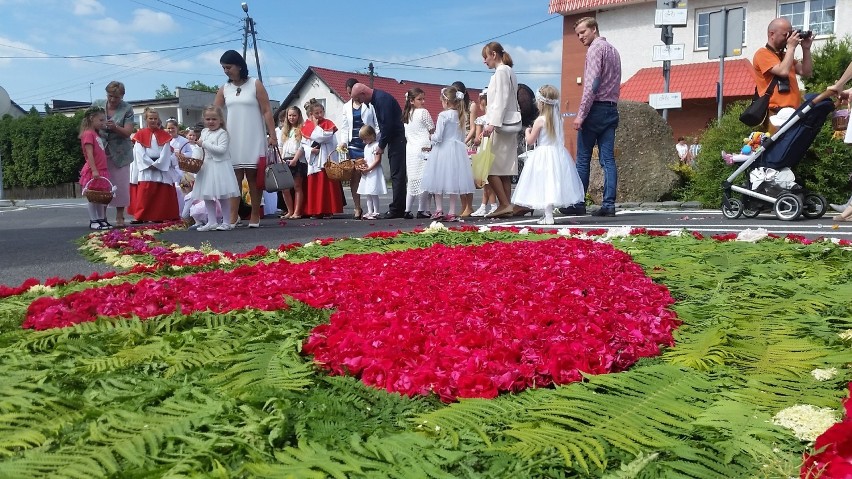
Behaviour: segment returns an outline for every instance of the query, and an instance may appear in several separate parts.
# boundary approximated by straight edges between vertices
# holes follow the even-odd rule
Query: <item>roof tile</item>
[[[602,7],[609,7],[646,2],[650,0],[550,0],[549,9],[549,14],[568,14],[578,12],[595,10]]]
[[[682,92],[682,100],[716,98],[716,86],[719,76],[719,61],[701,63],[673,65],[670,72],[670,92]],[[643,68],[622,84],[620,98],[624,100],[647,102],[649,94],[663,92],[663,84],[662,67]],[[748,59],[738,59],[725,61],[724,97],[740,97],[749,96],[754,93],[755,85],[752,66]]]

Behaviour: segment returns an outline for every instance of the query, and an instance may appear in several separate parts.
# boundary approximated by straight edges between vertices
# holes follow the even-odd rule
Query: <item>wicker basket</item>
[[[202,157],[200,159],[186,156],[179,151],[176,154],[178,161],[178,165],[181,170],[185,172],[194,173],[198,173],[203,165],[204,157],[204,150],[200,148]]]
[[[844,131],[847,129],[850,117],[850,109],[841,109],[835,111],[832,118],[832,125],[834,131]]]
[[[107,177],[100,177],[90,179],[83,188],[82,193],[90,203],[103,204],[109,204],[113,199],[116,188]],[[90,186],[93,186],[93,182],[98,179],[101,179],[105,181],[109,184],[109,190],[95,189],[91,189]]]
[[[327,158],[327,160],[324,165],[325,172],[329,179],[336,181],[346,181],[350,180],[354,169],[354,162],[348,158],[338,161],[334,161],[332,158],[335,152],[332,152]]]

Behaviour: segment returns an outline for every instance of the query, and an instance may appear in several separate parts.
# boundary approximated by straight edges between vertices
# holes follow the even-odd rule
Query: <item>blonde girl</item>
[[[572,205],[582,201],[584,196],[584,189],[573,160],[564,145],[564,136],[559,105],[559,91],[551,85],[543,85],[536,94],[536,100],[540,115],[525,132],[525,139],[528,145],[537,144],[536,148],[530,152],[517,184],[512,200],[514,204],[533,209],[544,209],[544,215],[538,222],[539,224],[554,225],[553,210],[557,207]]]
[[[225,128],[225,122],[222,110],[218,105],[208,105],[203,112],[204,128],[196,144],[204,150],[204,159],[201,169],[196,176],[195,184],[192,191],[192,199],[203,201],[207,212],[208,221],[205,225],[198,227],[197,231],[226,231],[234,228],[234,224],[230,223],[232,203],[232,198],[240,196],[241,192],[231,161],[229,150],[230,144],[230,137]],[[220,206],[223,218],[222,222],[217,222],[217,199]]]
[[[470,160],[467,154],[467,148],[464,142],[466,120],[462,93],[452,86],[441,90],[441,99],[444,110],[439,114],[435,131],[432,135],[432,147],[424,172],[423,189],[435,195],[436,210],[430,218],[456,222],[455,201],[457,196],[474,192],[474,185]],[[449,208],[445,216],[443,209],[443,195],[450,195]]]
[[[360,163],[358,169],[362,175],[357,192],[366,199],[367,214],[363,216],[363,219],[373,220],[378,218],[380,214],[380,210],[379,195],[386,194],[387,192],[381,161],[382,155],[377,153],[378,145],[376,131],[371,125],[363,125],[359,130],[359,138],[363,141],[364,147],[363,151],[364,153],[363,163]]]
[[[487,108],[487,89],[483,89],[480,93],[479,98],[479,107],[477,111],[482,112],[482,115],[478,116],[474,121],[475,128],[471,132],[468,137],[466,143],[471,143],[477,147],[477,151],[482,150],[490,139],[483,137],[483,131],[486,121],[485,112]],[[492,211],[496,210],[498,207],[496,196],[490,184],[486,182],[482,189],[483,193],[481,206],[470,216],[477,217],[483,217]]]
[[[304,153],[300,147],[302,139],[301,129],[304,124],[304,120],[300,109],[296,106],[291,106],[279,114],[279,127],[276,131],[282,158],[288,165],[294,180],[294,196],[289,189],[281,192],[287,209],[287,214],[282,218],[291,219],[301,219],[305,201],[304,190],[304,180],[307,175],[307,164],[304,159]]]
[[[97,131],[106,127],[106,114],[102,107],[93,106],[87,109],[81,122],[79,137],[85,162],[80,172],[80,185],[84,187],[90,186],[97,189],[103,189],[106,185],[95,184],[99,178],[110,178],[106,154],[103,145],[103,141]],[[91,230],[107,230],[113,227],[106,219],[106,211],[107,205],[98,203],[89,202],[88,207]],[[90,184],[90,180],[95,180]]]
[[[134,161],[131,167],[130,181],[131,185],[131,202],[129,211],[135,218],[135,222],[177,220],[181,217],[174,185],[179,182],[181,176],[177,169],[177,161],[172,151],[171,143],[172,137],[163,129],[159,113],[150,106],[143,111],[146,127],[139,130],[134,136],[135,143],[133,149]]]

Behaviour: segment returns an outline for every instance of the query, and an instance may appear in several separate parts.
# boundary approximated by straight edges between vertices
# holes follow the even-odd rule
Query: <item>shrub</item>
[[[77,180],[83,161],[78,135],[82,113],[70,118],[60,115],[49,115],[43,118],[35,112],[19,118],[13,118],[7,114],[0,122],[0,155],[2,155],[3,187],[26,187],[51,186]]]

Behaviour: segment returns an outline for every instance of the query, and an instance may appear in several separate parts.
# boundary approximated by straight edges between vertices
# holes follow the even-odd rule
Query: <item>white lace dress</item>
[[[430,131],[434,128],[434,124],[428,111],[424,108],[419,108],[412,111],[408,122],[404,124],[407,143],[406,150],[407,194],[410,196],[416,196],[423,193],[422,181],[426,162],[427,153],[422,151],[422,148],[430,146]]]

